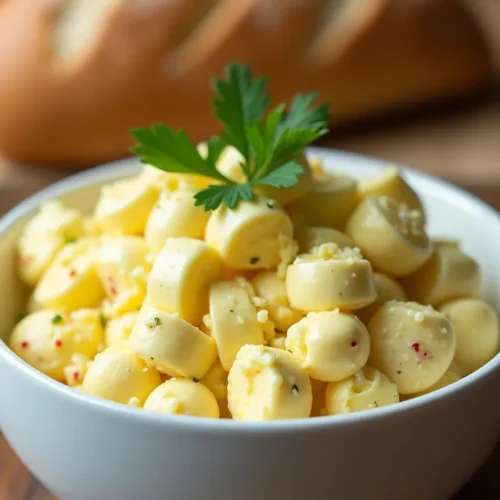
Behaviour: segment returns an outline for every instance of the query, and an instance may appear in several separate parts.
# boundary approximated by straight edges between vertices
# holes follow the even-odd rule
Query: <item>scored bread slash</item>
[[[494,74],[492,57],[484,36],[473,19],[457,1],[410,2],[371,0],[316,2],[279,1],[284,15],[273,17],[280,23],[262,23],[263,16],[249,13],[269,12],[269,5],[279,2],[227,0],[223,1],[181,0],[177,1],[125,0],[114,2],[75,0],[71,2],[3,2],[0,20],[0,74],[9,74],[0,83],[0,144],[3,155],[20,162],[86,166],[124,157],[130,144],[124,128],[160,120],[185,129],[195,141],[205,140],[216,128],[207,103],[210,98],[209,79],[219,74],[228,61],[248,61],[261,70],[265,69],[274,84],[273,94],[278,102],[288,99],[294,89],[318,88],[326,101],[335,105],[337,124],[401,107],[467,93],[491,81]],[[340,5],[329,17],[325,10]],[[447,22],[428,22],[445,18]],[[365,92],[369,80],[371,91]]]
[[[228,1],[219,1],[209,14],[174,55],[175,59],[171,64],[180,72],[193,72],[201,77],[212,76],[214,67],[223,67],[229,60],[244,60],[250,64],[260,65],[265,60],[282,60],[303,46],[314,23],[322,14],[324,1],[319,0],[274,2],[266,0],[248,1],[232,0]]]

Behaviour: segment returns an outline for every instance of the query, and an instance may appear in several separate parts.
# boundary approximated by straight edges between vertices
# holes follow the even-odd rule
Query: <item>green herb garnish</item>
[[[57,314],[55,314],[52,318],[51,320],[52,324],[57,324],[63,321],[63,317],[61,315]]]
[[[285,104],[280,104],[268,112],[270,98],[267,92],[267,80],[262,77],[253,80],[251,68],[232,63],[227,70],[225,79],[212,82],[215,96],[212,102],[216,117],[222,122],[224,129],[222,135],[211,138],[207,143],[208,152],[206,158],[202,157],[196,146],[191,142],[184,131],[175,131],[163,124],[155,124],[148,128],[133,128],[130,133],[137,142],[131,151],[140,157],[143,162],[170,173],[193,174],[213,178],[215,183],[195,194],[195,205],[202,205],[206,211],[214,210],[222,204],[234,209],[240,200],[253,200],[255,186],[269,186],[277,188],[284,188],[296,185],[305,168],[295,161],[307,145],[328,132],[329,111],[327,105],[311,106],[318,96],[316,92],[305,95],[299,94],[294,98],[288,109]],[[246,183],[237,183],[227,178],[217,170],[216,163],[225,146],[232,146],[242,154],[240,166],[246,177]]]
[[[161,323],[161,321],[159,317],[155,316],[153,317],[151,317],[146,320],[145,325],[150,328],[153,328],[160,325]]]

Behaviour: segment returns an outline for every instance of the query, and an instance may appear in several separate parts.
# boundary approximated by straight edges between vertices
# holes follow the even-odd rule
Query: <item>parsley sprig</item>
[[[297,94],[288,108],[285,104],[280,104],[268,112],[270,100],[267,90],[267,80],[263,77],[253,79],[251,68],[233,63],[227,68],[225,80],[214,80],[213,87],[215,96],[212,102],[215,114],[225,128],[220,136],[212,137],[207,143],[207,154],[203,157],[182,129],[176,132],[164,124],[155,124],[148,128],[131,129],[131,135],[138,142],[131,150],[145,163],[167,172],[199,175],[214,179],[215,183],[195,194],[195,205],[203,205],[206,211],[214,210],[222,204],[234,209],[240,200],[253,200],[255,186],[269,186],[277,188],[284,188],[296,185],[305,168],[295,160],[306,146],[328,132],[329,111],[327,105],[312,106],[318,93]],[[242,183],[235,182],[218,171],[217,161],[225,146],[233,146],[242,156],[240,166],[245,175],[246,181]]]

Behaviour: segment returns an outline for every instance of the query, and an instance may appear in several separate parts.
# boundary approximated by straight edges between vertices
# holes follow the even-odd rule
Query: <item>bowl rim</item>
[[[92,410],[113,415],[146,425],[154,425],[159,427],[172,426],[180,430],[184,429],[225,433],[232,432],[243,434],[286,432],[313,432],[321,429],[363,424],[374,424],[381,420],[424,409],[446,398],[457,396],[500,371],[500,353],[476,371],[451,385],[428,394],[370,411],[339,415],[287,420],[255,421],[235,421],[231,419],[215,419],[177,415],[173,416],[149,411],[89,395],[52,379],[29,365],[14,353],[3,339],[0,339],[0,362],[9,365],[11,369],[18,371],[38,385],[41,390],[54,391],[58,396],[66,398],[90,411]],[[126,158],[76,173],[50,185],[22,201],[0,218],[0,238],[29,213],[38,207],[41,202],[59,197],[81,188],[112,180],[135,173],[139,164],[137,158]],[[446,192],[447,196],[453,198],[462,205],[466,204],[470,210],[479,211],[500,228],[500,214],[490,206],[472,194],[461,188],[434,176],[405,167],[400,167],[407,177],[416,181]],[[308,155],[321,157],[329,161],[340,160],[362,165],[379,167],[386,166],[389,162],[370,156],[333,149],[314,147],[307,150]]]

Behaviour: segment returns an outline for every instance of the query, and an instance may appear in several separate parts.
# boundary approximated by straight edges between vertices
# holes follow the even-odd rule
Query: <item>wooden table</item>
[[[334,133],[324,141],[324,145],[376,155],[392,162],[401,162],[443,177],[464,186],[495,207],[500,210],[500,96],[491,96],[475,99],[452,108],[436,110],[419,115],[370,125],[354,130]],[[0,215],[33,192],[65,175],[63,171],[16,165],[0,160]],[[56,500],[24,467],[0,435],[0,500]],[[489,460],[472,480],[453,500],[500,500],[500,443]]]

